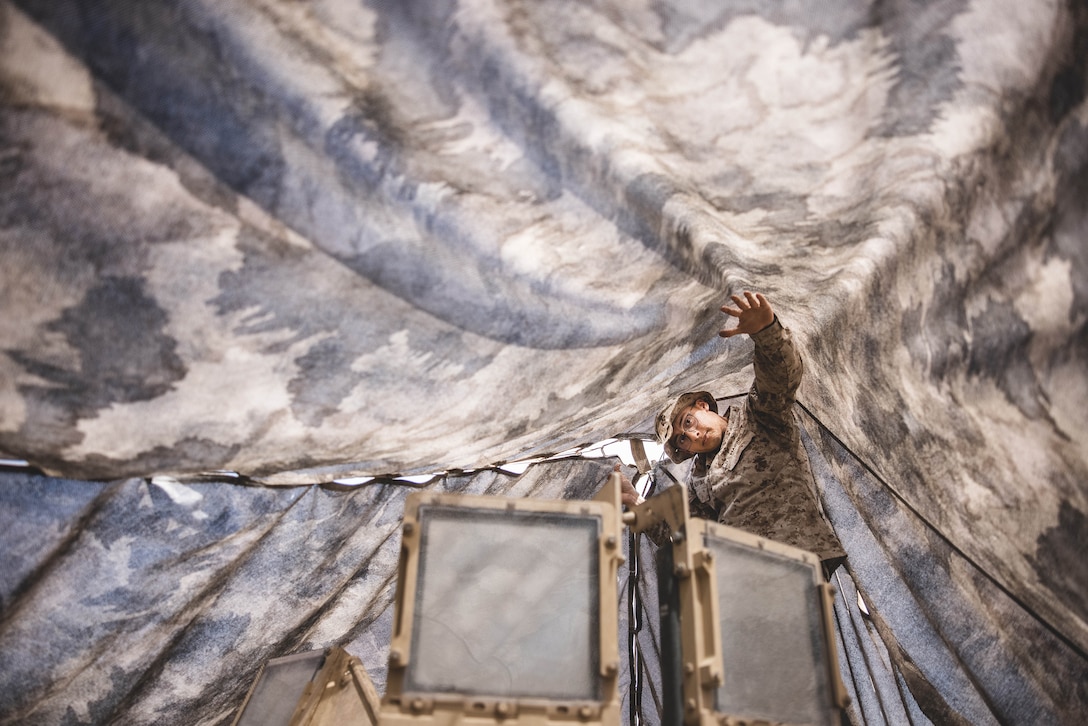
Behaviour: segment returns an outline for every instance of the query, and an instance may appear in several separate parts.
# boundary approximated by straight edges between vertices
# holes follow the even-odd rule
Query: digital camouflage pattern
[[[810,442],[824,454],[819,490],[870,612],[858,630],[888,648],[868,660],[907,663],[913,692],[936,723],[1078,723],[1088,708],[1088,489],[1088,254],[1088,8],[1083,1],[971,0],[692,3],[688,0],[185,0],[0,0],[0,454],[106,491],[83,508],[74,480],[30,490],[20,477],[3,487],[2,721],[17,723],[225,723],[246,673],[216,660],[236,643],[246,662],[367,632],[353,652],[381,662],[379,632],[367,629],[390,574],[388,557],[340,559],[343,546],[371,552],[395,529],[396,506],[299,495],[288,519],[253,513],[253,540],[233,538],[232,516],[266,502],[263,488],[218,491],[230,504],[174,514],[158,481],[204,486],[209,472],[236,471],[258,484],[310,487],[348,476],[463,471],[621,435],[649,435],[664,400],[691,389],[743,394],[752,380],[750,340],[719,340],[717,305],[742,288],[766,292],[804,352],[806,372],[797,400],[823,426]],[[312,570],[334,563],[355,568],[333,583]],[[336,611],[311,638],[305,629],[331,607]],[[523,491],[499,475],[496,493]]]
[[[697,504],[691,508],[693,515],[745,530],[754,534],[816,553],[824,561],[843,557],[845,553],[830,526],[820,511],[813,478],[794,412],[794,405],[803,374],[803,362],[789,332],[777,319],[770,326],[753,335],[755,379],[747,397],[739,404],[728,407],[723,414],[729,419],[721,448],[711,457],[695,457],[690,487]]]

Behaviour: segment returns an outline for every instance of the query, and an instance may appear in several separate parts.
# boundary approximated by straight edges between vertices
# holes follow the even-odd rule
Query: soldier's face
[[[725,419],[711,410],[705,401],[700,400],[677,413],[673,420],[673,441],[676,448],[691,454],[698,454],[716,451],[720,448],[725,430]]]

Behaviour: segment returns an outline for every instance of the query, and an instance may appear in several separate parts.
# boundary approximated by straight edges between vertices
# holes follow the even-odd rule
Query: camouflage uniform
[[[720,449],[715,453],[695,457],[689,488],[689,499],[692,516],[708,519],[816,553],[832,570],[845,556],[841,544],[822,513],[816,495],[814,481],[793,408],[803,369],[802,361],[789,333],[776,318],[768,327],[751,336],[755,345],[754,362],[755,380],[745,400],[738,405],[730,406],[724,414],[728,421]],[[664,412],[670,422],[675,409],[671,405]]]

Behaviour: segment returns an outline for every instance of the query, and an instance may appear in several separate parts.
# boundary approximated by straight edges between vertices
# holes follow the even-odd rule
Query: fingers
[[[721,312],[736,318],[740,319],[749,308],[748,301],[744,298],[737,295],[731,295],[731,299],[739,307],[733,308],[724,305],[720,307]],[[728,338],[740,333],[739,327],[731,329],[720,329],[719,336],[723,338]]]
[[[737,308],[735,309],[722,306],[721,311],[738,317],[744,311],[752,309],[759,309],[766,304],[766,299],[761,293],[753,293],[749,291],[744,291],[742,295],[734,294],[730,296],[731,300],[736,304]]]
[[[641,497],[631,481],[626,475],[622,473],[622,463],[616,463],[613,468],[613,472],[619,473],[621,477],[621,501],[624,506],[632,507],[640,503]]]
[[[729,296],[737,307],[721,306],[721,312],[739,319],[738,327],[731,329],[723,329],[719,331],[719,337],[728,338],[746,332],[755,332],[753,320],[763,317],[770,309],[770,305],[763,294],[744,291],[743,294],[734,294]]]

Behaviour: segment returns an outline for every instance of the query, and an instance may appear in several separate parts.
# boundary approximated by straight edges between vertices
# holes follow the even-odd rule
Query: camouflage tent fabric
[[[878,490],[849,499],[874,537],[847,546],[860,588],[883,592],[888,607],[930,590],[950,597],[877,631],[909,672],[911,623],[953,628],[964,648],[937,670],[987,694],[970,705],[914,694],[929,713],[987,714],[996,722],[1075,721],[1087,701],[1082,678],[1066,681],[1088,654],[1088,438],[1086,319],[1088,315],[1088,12],[1082,2],[834,0],[824,3],[652,0],[215,1],[1,0],[0,22],[0,453],[97,492],[125,481],[196,487],[207,472],[237,472],[254,484],[304,486],[281,491],[240,486],[223,513],[313,497],[313,485],[348,477],[466,471],[640,430],[668,395],[723,380],[748,387],[750,343],[716,338],[719,303],[744,287],[765,291],[804,349],[807,369],[800,400],[854,465],[833,466],[825,498],[856,480],[896,494],[881,510]],[[5,559],[2,637],[22,648],[20,617],[49,617],[85,595],[46,577],[48,561]],[[83,496],[53,494],[41,534],[88,554],[115,546],[81,533],[90,523]],[[187,597],[225,598],[222,567],[202,562],[196,546],[183,581]],[[89,722],[101,690],[71,691],[61,672],[37,698],[72,701],[71,722]],[[128,685],[131,669],[93,637],[78,658]],[[890,554],[904,591],[861,572],[872,545]],[[29,479],[4,479],[4,505],[33,522]],[[42,582],[53,583],[33,610],[12,607]],[[34,708],[6,687],[1,715]],[[148,662],[152,674],[186,666],[182,656]],[[5,552],[34,542],[4,528]],[[121,700],[108,713],[142,713],[138,702]],[[947,679],[936,695],[966,692]],[[135,597],[121,612],[155,607]],[[330,534],[323,558],[344,544]]]

